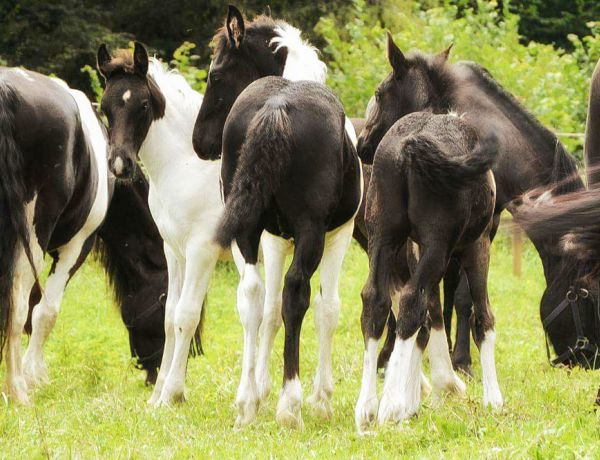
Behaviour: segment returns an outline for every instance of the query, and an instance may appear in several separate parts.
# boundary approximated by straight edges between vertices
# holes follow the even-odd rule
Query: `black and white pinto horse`
[[[377,145],[392,124],[406,114],[418,111],[429,111],[440,114],[452,111],[460,114],[477,131],[479,138],[486,138],[486,133],[493,132],[498,136],[498,159],[493,168],[497,191],[494,224],[490,236],[495,234],[501,212],[506,209],[513,213],[512,202],[530,189],[561,183],[551,192],[554,196],[583,188],[583,184],[577,173],[576,164],[553,133],[540,124],[513,96],[502,88],[486,70],[471,62],[462,62],[452,65],[447,62],[449,49],[437,55],[427,56],[417,53],[406,56],[396,48],[393,64],[394,72],[383,81],[368,109],[366,125],[359,139],[358,154],[365,163],[371,163]],[[529,235],[541,258],[547,286],[540,303],[540,315],[542,320],[550,316],[569,294],[573,285],[593,293],[597,289],[581,279],[579,269],[560,249],[561,234],[538,233]],[[579,363],[585,367],[590,360],[579,355],[580,360],[568,352],[575,345],[579,334],[569,311],[562,311],[549,327],[544,327],[556,353],[564,364]],[[466,282],[461,282],[462,287],[468,290],[455,298],[466,300],[456,303],[458,320],[457,339],[452,362],[462,369],[470,368],[469,335],[472,304]],[[577,302],[582,311],[584,334],[594,340],[593,315],[596,295],[578,298]],[[459,277],[452,274],[455,284],[446,297],[452,297]],[[389,343],[383,350],[392,350]],[[456,270],[460,267],[456,263],[452,269]]]
[[[1,344],[5,345],[7,368],[6,385],[8,395],[19,403],[29,404],[28,389],[48,381],[47,369],[42,354],[42,347],[55,323],[66,285],[94,245],[94,233],[104,219],[107,210],[109,181],[106,160],[106,141],[102,127],[89,101],[83,93],[70,89],[64,82],[21,69],[1,68],[0,73],[0,198],[0,267],[0,332]],[[52,255],[53,263],[39,301],[32,312],[32,333],[24,360],[21,356],[21,338],[28,315],[30,294],[39,279],[45,253]]]
[[[144,46],[136,42],[134,53],[122,50],[113,58],[103,44],[98,51],[98,68],[107,81],[101,105],[109,124],[109,169],[119,178],[131,178],[137,158],[141,159],[149,178],[148,200],[151,213],[163,239],[168,271],[168,290],[165,309],[165,345],[156,385],[149,402],[156,406],[183,400],[186,369],[191,344],[203,316],[203,305],[211,275],[222,252],[213,239],[223,208],[219,185],[220,163],[204,161],[197,158],[192,148],[192,130],[202,99],[179,74],[166,71],[158,60],[150,59]]]
[[[377,416],[379,423],[398,422],[416,413],[420,402],[421,384],[421,362],[424,349],[428,345],[434,394],[438,396],[443,392],[465,393],[465,385],[453,370],[444,328],[440,298],[439,286],[451,256],[459,259],[467,274],[472,295],[475,302],[474,334],[481,351],[484,386],[484,403],[499,408],[502,404],[502,397],[497,383],[494,359],[494,320],[487,295],[490,237],[495,199],[495,183],[490,169],[497,151],[496,138],[479,140],[474,130],[456,115],[436,115],[426,112],[415,112],[402,118],[391,127],[380,142],[375,155],[366,206],[366,222],[369,240],[369,277],[362,293],[363,300],[362,327],[365,345],[363,380],[355,415],[358,431],[364,431]],[[376,385],[377,375],[377,347],[393,307],[396,316],[395,345],[387,369],[382,399],[378,406]],[[419,258],[407,283],[398,272],[406,256],[405,246],[409,237],[418,244]]]
[[[320,349],[313,394],[309,400],[318,416],[331,416],[330,398],[333,390],[332,341],[340,310],[338,283],[342,262],[352,234],[353,222],[361,197],[360,165],[353,146],[354,132],[338,100],[322,85],[308,82],[290,83],[285,80],[311,80],[323,84],[326,69],[313,48],[299,37],[301,32],[284,22],[262,15],[247,23],[236,8],[230,6],[226,25],[214,38],[216,49],[210,69],[207,89],[194,132],[194,146],[200,158],[216,160],[223,150],[222,178],[226,197],[226,213],[218,234],[219,243],[224,246],[235,238],[245,262],[238,293],[238,306],[245,333],[242,375],[236,398],[238,413],[236,425],[246,425],[255,419],[259,404],[270,392],[269,360],[275,336],[283,320],[285,324],[284,383],[277,409],[277,420],[286,426],[301,427],[302,390],[299,379],[299,341],[301,324],[310,300],[310,279],[320,263],[320,290],[315,300],[315,320]],[[265,288],[257,267],[259,240],[262,246],[265,269]],[[293,249],[294,256],[282,290],[282,277],[286,255]],[[268,75],[283,77],[263,79],[248,86],[252,82]]]

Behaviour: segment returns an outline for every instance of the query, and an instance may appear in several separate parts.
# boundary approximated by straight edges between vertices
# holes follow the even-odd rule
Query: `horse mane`
[[[554,153],[554,160],[550,168],[541,164],[540,178],[549,185],[557,183],[566,178],[571,178],[555,189],[555,194],[561,194],[583,189],[583,183],[575,178],[578,174],[576,163],[566,150],[564,146],[553,132],[544,126],[525,106],[521,104],[515,96],[509,92],[499,83],[493,77],[487,69],[471,61],[461,61],[455,65],[456,68],[465,67],[469,69],[476,78],[479,86],[486,94],[490,95],[501,110],[513,123],[526,130],[530,137],[538,139],[544,146],[543,152]]]
[[[452,96],[457,86],[456,78],[451,66],[448,64],[445,56],[437,55],[428,55],[418,51],[412,51],[407,55],[407,59],[411,67],[419,68],[426,73],[428,79],[431,83],[436,94],[439,100],[434,99],[433,112],[446,112],[452,110]]]
[[[301,31],[297,28],[282,20],[275,20],[265,15],[260,15],[245,23],[245,32],[247,36],[264,35],[274,35],[268,45],[275,48],[271,50],[275,53],[284,48],[288,51],[284,71],[282,76],[289,80],[307,80],[325,83],[327,72],[326,64],[319,59],[318,50],[307,41],[302,39]],[[228,37],[225,25],[217,31],[212,40],[216,53],[223,48],[232,46]]]

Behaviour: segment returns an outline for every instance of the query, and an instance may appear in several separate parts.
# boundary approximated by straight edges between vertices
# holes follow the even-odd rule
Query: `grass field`
[[[234,399],[240,373],[243,338],[234,302],[237,277],[232,266],[221,264],[211,286],[204,340],[206,356],[189,362],[187,403],[178,407],[153,410],[145,404],[152,390],[144,385],[142,374],[129,362],[127,337],[99,266],[89,260],[72,281],[64,300],[62,312],[46,349],[52,384],[34,393],[35,407],[26,408],[3,404],[0,410],[0,458],[70,457],[137,458],[205,457],[230,458],[300,457],[411,458],[600,458],[600,419],[591,406],[599,383],[598,373],[552,369],[546,361],[538,307],[543,285],[540,263],[531,246],[525,246],[522,278],[511,275],[510,239],[501,236],[494,245],[490,281],[491,299],[497,318],[497,365],[500,385],[505,397],[505,408],[498,414],[481,408],[481,373],[475,352],[474,379],[468,382],[467,396],[462,399],[449,398],[440,406],[433,407],[430,400],[425,400],[418,415],[399,429],[387,427],[370,437],[357,436],[353,421],[354,405],[358,397],[363,352],[359,321],[361,307],[359,294],[367,273],[367,259],[354,243],[346,257],[341,286],[343,307],[334,347],[334,373],[336,387],[333,399],[334,418],[324,422],[312,416],[307,405],[303,411],[305,430],[299,433],[280,428],[273,420],[278,391],[273,391],[254,425],[238,433],[232,429],[235,416]],[[312,313],[309,309],[302,335],[301,368],[305,398],[310,392],[316,363],[317,347]],[[271,370],[276,389],[282,376],[282,333],[278,335]]]

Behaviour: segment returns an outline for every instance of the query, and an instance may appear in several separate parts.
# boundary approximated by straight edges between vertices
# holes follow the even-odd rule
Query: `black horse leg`
[[[444,293],[443,316],[445,329],[448,342],[448,347],[452,352],[451,328],[452,330],[452,317],[454,305],[455,293],[460,281],[460,265],[457,259],[451,258],[444,276],[444,280],[443,287]]]
[[[325,230],[313,224],[306,226],[296,237],[293,260],[284,280],[283,297],[283,320],[285,328],[284,357],[284,381],[277,408],[276,419],[280,424],[294,428],[302,428],[303,424],[301,414],[302,390],[299,378],[299,352],[301,327],[306,312],[309,306],[311,292],[310,281],[321,260],[324,248]]]
[[[456,290],[454,299],[457,317],[457,326],[455,346],[452,355],[452,361],[454,369],[462,371],[468,376],[472,376],[471,364],[472,365],[470,350],[470,321],[472,310],[472,299],[470,294],[468,281],[464,271],[461,271],[460,281]]]

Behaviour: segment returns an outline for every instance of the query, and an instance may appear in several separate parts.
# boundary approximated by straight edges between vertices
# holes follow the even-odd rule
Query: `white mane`
[[[274,30],[278,36],[274,37],[270,43],[277,45],[275,52],[282,47],[286,47],[288,52],[284,71],[282,76],[287,79],[295,81],[300,80],[310,80],[325,84],[327,72],[327,66],[319,59],[316,48],[311,45],[306,41],[302,39],[300,30],[286,23],[280,22]]]
[[[167,104],[167,110],[175,109],[177,111],[186,113],[193,117],[194,122],[200,108],[202,102],[203,96],[192,88],[182,75],[175,70],[168,70],[164,64],[158,59],[154,57],[149,59],[148,75],[152,77],[165,97]]]

